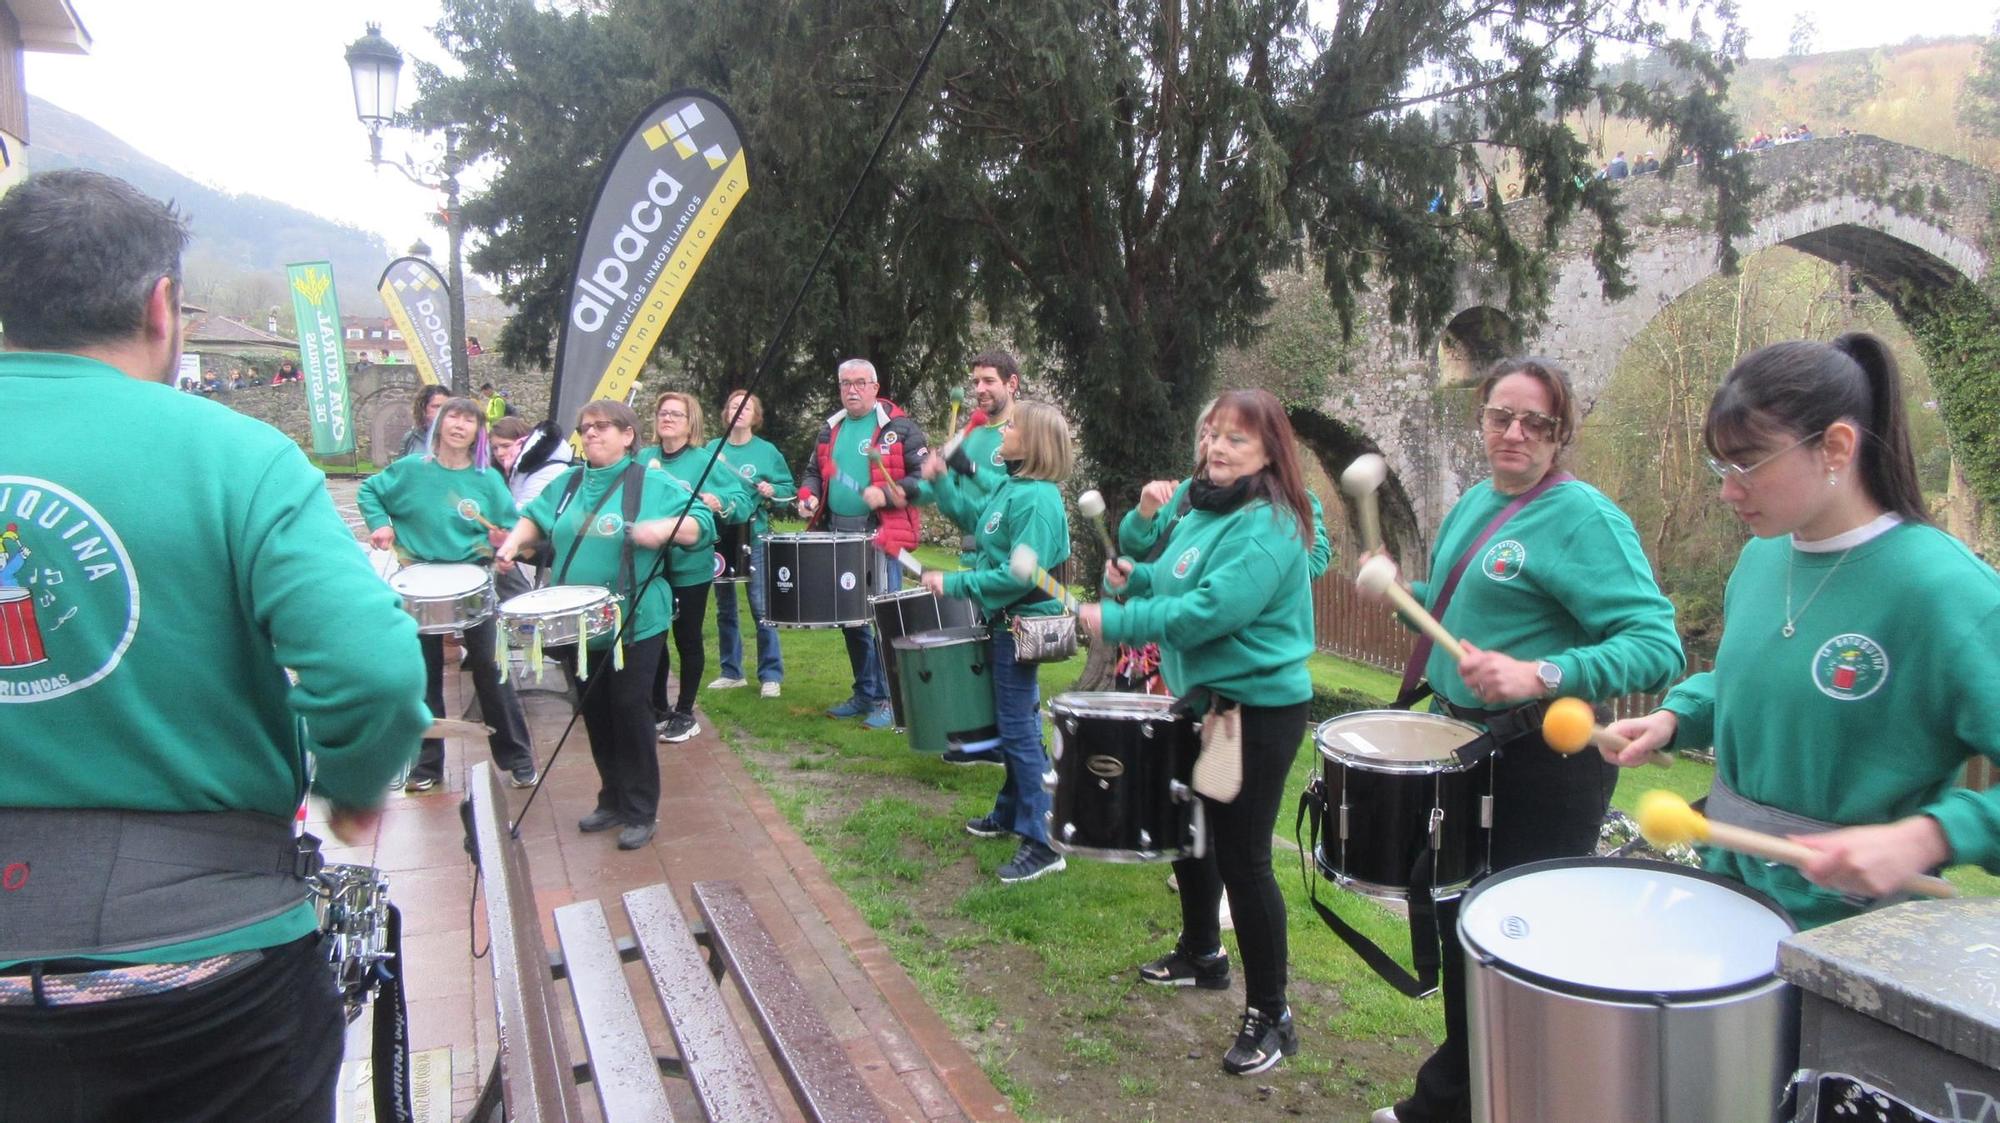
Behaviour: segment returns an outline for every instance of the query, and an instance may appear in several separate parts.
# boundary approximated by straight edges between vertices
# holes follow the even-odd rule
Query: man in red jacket
[[[916,509],[898,500],[917,487],[928,448],[924,432],[895,404],[879,397],[876,370],[868,360],[856,358],[842,362],[837,375],[842,410],[829,416],[818,435],[812,460],[800,475],[798,507],[814,526],[838,532],[873,533],[878,547],[868,577],[870,596],[892,591],[900,587],[900,570],[892,560],[897,552],[917,545],[919,521]],[[850,698],[826,711],[833,717],[862,717],[868,729],[887,729],[893,724],[893,713],[874,635],[866,625],[842,629],[855,682]],[[879,455],[879,468],[870,456],[871,451]]]

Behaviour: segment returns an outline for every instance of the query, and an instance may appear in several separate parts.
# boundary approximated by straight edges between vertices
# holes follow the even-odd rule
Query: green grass
[[[1178,905],[1163,883],[1169,867],[1074,860],[1062,875],[1026,886],[1002,887],[993,875],[1014,849],[1010,843],[969,839],[959,824],[989,810],[1000,772],[989,768],[955,768],[909,748],[904,738],[825,718],[821,710],[847,696],[851,679],[839,634],[832,630],[783,630],[786,682],[781,700],[761,700],[754,689],[702,692],[701,703],[729,743],[749,753],[751,769],[923,993],[964,1038],[976,1039],[1009,1014],[995,999],[966,988],[954,959],[974,950],[1033,976],[1061,1025],[1064,1062],[1079,1069],[1124,1068],[1118,1086],[1134,1098],[1155,1094],[1139,1041],[1129,1028],[1138,990],[1132,966],[1169,946],[1179,927]],[[1295,1012],[1306,1029],[1305,1050],[1286,1070],[1335,1094],[1357,1088],[1377,1098],[1386,1084],[1398,1086],[1443,1028],[1437,1002],[1412,1003],[1375,978],[1321,923],[1307,902],[1313,894],[1398,958],[1407,962],[1407,928],[1387,910],[1337,890],[1301,868],[1300,854],[1281,844],[1273,855],[1287,904]],[[1692,799],[1707,791],[1713,770],[1701,761],[1680,760],[1670,769],[1639,768],[1624,772],[1613,803],[1629,813],[1643,790],[1663,786]],[[1385,701],[1395,692],[1395,676],[1335,658],[1315,655],[1310,670],[1320,687],[1354,689]],[[1034,1091],[1009,1076],[1006,1056],[988,1048],[978,1059],[1025,1119],[1043,1118]],[[1309,738],[1288,778],[1278,835],[1289,840],[1299,793],[1321,768]],[[968,886],[927,918],[911,905],[938,871],[967,866]],[[1069,688],[1082,668],[1082,656],[1039,671],[1044,702]],[[1949,874],[1965,893],[2000,894],[2000,880],[1967,868]],[[1358,1060],[1344,1054],[1344,1041],[1379,1041],[1389,1047]],[[918,556],[929,565],[952,565],[949,552],[925,547]],[[745,669],[754,669],[754,643],[746,631]],[[710,620],[711,649],[703,680],[717,674]]]

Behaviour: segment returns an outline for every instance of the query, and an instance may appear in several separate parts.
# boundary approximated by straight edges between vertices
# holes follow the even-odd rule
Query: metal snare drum
[[[1777,904],[1733,881],[1682,866],[1640,860],[1568,858],[1516,866],[1484,880],[1464,897],[1457,926],[1465,957],[1474,1118],[1492,1123],[1599,1123],[1764,1123],[1775,1118],[1797,1057],[1797,992],[1775,974],[1780,943],[1795,927]]]
[[[480,566],[468,564],[419,563],[404,567],[388,577],[391,588],[403,597],[405,610],[417,621],[419,634],[441,634],[462,632],[481,623],[493,614],[495,601],[490,574]]]
[[[538,641],[543,648],[570,645],[612,634],[618,627],[617,607],[622,598],[597,585],[556,585],[530,591],[508,599],[500,608],[510,646],[531,647]]]
[[[873,621],[867,600],[894,587],[893,560],[871,545],[871,535],[852,533],[806,532],[769,535],[766,540],[766,568],[759,578],[765,582],[766,596],[764,625],[801,628],[864,627]]]
[[[1159,695],[1110,692],[1071,692],[1058,695],[1049,703],[1054,726],[1048,831],[1051,848],[1065,853],[1123,863],[1170,861],[1205,854],[1205,822],[1202,802],[1191,789],[1192,767],[1201,747],[1192,717],[1171,711],[1176,699]]]
[[[878,650],[889,687],[896,728],[907,728],[906,711],[894,641],[901,637],[944,628],[974,627],[981,623],[980,613],[970,600],[959,598],[940,598],[921,586],[869,597],[876,627]]]
[[[1316,728],[1315,741],[1323,762],[1318,846],[1314,858],[1321,874],[1347,890],[1381,900],[1406,901],[1414,891],[1441,898],[1458,894],[1487,868],[1492,817],[1491,756],[1467,767],[1454,751],[1484,733],[1477,725],[1434,714],[1399,710],[1369,710],[1333,717]]]
[[[976,751],[997,746],[999,739],[990,663],[989,635],[985,627],[964,627],[927,631],[892,641],[901,659],[908,717],[907,734],[912,749],[919,752]]]

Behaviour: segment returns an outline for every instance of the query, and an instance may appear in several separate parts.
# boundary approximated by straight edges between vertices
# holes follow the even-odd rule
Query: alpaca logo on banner
[[[0,703],[31,703],[64,696],[94,684],[116,669],[136,633],[139,619],[139,591],[134,568],[120,537],[90,504],[52,481],[20,476],[0,476]]]

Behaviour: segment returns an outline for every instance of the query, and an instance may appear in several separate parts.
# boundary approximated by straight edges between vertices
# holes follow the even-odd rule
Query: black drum
[[[1434,899],[1457,895],[1487,869],[1491,820],[1491,756],[1467,768],[1454,751],[1482,734],[1480,727],[1440,715],[1398,710],[1355,711],[1320,724],[1314,738],[1323,761],[1316,860],[1321,875],[1348,890],[1382,900],[1406,901],[1412,892],[1428,892]]]
[[[1192,769],[1201,744],[1192,718],[1170,711],[1176,699],[1166,696],[1108,692],[1071,692],[1056,696],[1049,705],[1054,725],[1052,804],[1048,829],[1050,845],[1059,852],[1125,863],[1163,861],[1204,855],[1205,827],[1201,801],[1191,788]]]
[[[759,622],[771,626],[813,628],[868,626],[873,618],[868,601],[871,596],[888,591],[894,578],[892,561],[881,551],[871,546],[869,535],[856,533],[805,532],[767,536],[766,572],[760,576],[766,588],[766,617]]]
[[[751,525],[747,523],[719,525],[715,547],[715,569],[714,584],[738,584],[748,582],[751,572]]]
[[[894,724],[899,729],[906,727],[906,707],[901,688],[894,639],[940,629],[972,627],[984,622],[971,601],[960,598],[940,598],[920,586],[869,598],[876,626],[878,650],[887,679],[894,712]]]

